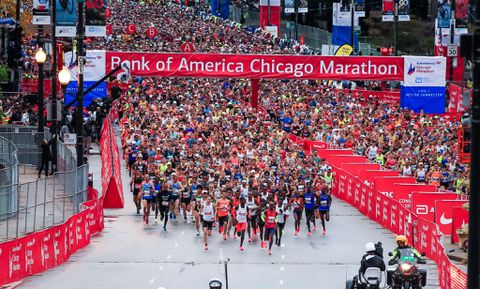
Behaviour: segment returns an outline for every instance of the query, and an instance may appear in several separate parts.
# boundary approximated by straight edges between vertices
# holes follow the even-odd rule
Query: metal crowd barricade
[[[6,173],[4,169],[0,170],[0,174],[11,176],[10,180],[0,179],[0,242],[17,238],[36,231],[45,229],[64,222],[74,214],[80,212],[82,203],[87,200],[88,178],[88,164],[77,168],[75,155],[63,142],[57,141],[57,171],[54,175],[29,182],[19,184],[18,162],[15,158],[3,160],[4,155],[15,155],[15,145],[4,138],[0,138],[0,161],[13,164],[11,172]],[[6,144],[11,146],[5,148]]]
[[[43,133],[38,133],[38,128],[34,126],[0,125],[0,136],[5,138],[12,142],[17,149],[18,160],[20,165],[29,165],[33,166],[38,167],[40,163],[41,154],[39,144],[43,139],[47,140],[47,141],[51,139],[51,135],[47,127]]]
[[[18,165],[17,152],[16,148],[13,143],[2,137],[0,137],[0,220],[8,217],[8,213],[12,211],[16,207],[17,201],[17,187],[19,180],[19,169]]]

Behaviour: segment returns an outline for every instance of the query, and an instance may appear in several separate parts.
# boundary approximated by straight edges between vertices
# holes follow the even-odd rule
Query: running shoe
[[[272,255],[271,250],[268,250],[268,255]]]
[[[164,225],[163,230],[166,231],[167,231],[167,229]]]
[[[196,236],[200,236],[200,232],[198,230],[196,233]]]
[[[242,246],[240,246],[240,250],[243,251],[244,251],[244,247]]]
[[[317,232],[316,231],[317,227],[315,226],[314,225],[313,231]]]
[[[252,242],[252,238],[248,238],[248,241],[249,243]]]
[[[311,236],[311,232],[308,232],[307,235],[309,238]]]
[[[227,240],[227,236],[225,235],[223,235],[223,240]]]
[[[155,224],[156,223],[158,223],[158,220],[156,216],[154,219]]]
[[[323,230],[323,235],[326,235],[326,230]]]
[[[205,251],[208,251],[208,245],[206,243],[204,247]]]

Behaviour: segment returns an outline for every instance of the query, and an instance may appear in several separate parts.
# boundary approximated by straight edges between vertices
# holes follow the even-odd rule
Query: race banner
[[[277,31],[277,35],[280,35],[280,23],[281,7],[280,0],[260,0],[259,3],[260,4],[259,9],[259,26],[264,29],[269,26],[272,27],[276,27]]]
[[[86,12],[85,33],[86,37],[106,37],[106,23],[105,19],[106,19],[105,15],[107,0],[86,0]]]
[[[33,0],[32,22],[32,24],[37,25],[47,25],[51,24],[51,18],[50,14],[51,10],[51,4],[50,0]]]
[[[471,99],[471,96],[473,92],[471,89],[467,89],[460,86],[454,84],[450,84],[447,89],[449,98],[449,104],[448,102],[447,112],[450,113],[462,113],[466,111],[466,107],[464,102],[464,98]]]
[[[429,221],[433,222],[435,218],[435,200],[457,200],[457,194],[453,193],[426,192],[412,192],[412,212],[418,216],[419,218],[423,218]]]
[[[285,7],[284,9],[285,13],[295,13],[295,1],[297,0],[285,0]]]
[[[439,28],[448,28],[450,27],[451,13],[451,7],[450,0],[438,0],[437,3],[438,7],[437,8],[437,24]]]
[[[395,0],[383,0],[382,17],[382,21],[387,22],[393,22],[394,20],[394,6]]]
[[[105,51],[95,50],[88,50],[86,53],[86,62],[84,68],[84,91],[102,78],[106,74],[105,67]],[[77,79],[78,71],[76,52],[66,52],[64,60],[65,66],[71,71],[71,80],[67,87],[65,97],[65,103],[68,103],[74,99],[78,89],[78,83]],[[93,99],[98,97],[102,98],[106,96],[107,92],[106,86],[106,82],[103,82],[91,92],[84,96],[84,107],[88,106]]]
[[[445,90],[446,68],[446,61],[445,57],[432,57],[404,56],[404,64],[405,78],[401,90],[400,106],[404,108],[406,107],[417,112],[422,110],[426,113],[445,113],[446,92]]]
[[[298,0],[298,13],[307,13],[308,11],[308,0]]]
[[[397,0],[383,0],[382,19],[382,21],[387,22],[392,22],[394,21],[395,11],[395,1]],[[409,8],[410,10],[410,0],[398,0],[398,21],[410,21]]]
[[[435,223],[438,225],[441,232],[446,235],[450,235],[452,231],[453,219],[453,207],[460,207],[469,201],[463,200],[435,200]]]
[[[398,21],[402,22],[406,21],[410,21],[409,8],[410,10],[410,0],[398,0]]]
[[[467,0],[456,0],[455,15],[455,22],[456,20],[455,27],[458,28],[467,28],[468,26],[468,9],[469,1]]]
[[[352,57],[330,56],[302,56],[280,55],[240,55],[218,54],[194,54],[115,52],[108,52],[106,58],[107,71],[111,70],[125,61],[129,61],[132,75],[138,76],[179,77],[209,77],[266,78],[313,79],[351,79],[360,80],[364,79],[387,80],[403,80],[404,74],[403,57]]]
[[[385,176],[379,176],[374,178],[374,186],[375,188],[378,192],[391,198],[393,198],[393,194],[395,190],[395,184],[398,183],[404,183],[414,184],[416,181],[416,179],[412,177],[400,176],[391,176],[393,177]]]
[[[56,27],[55,26],[56,36],[65,37],[76,37],[76,18],[77,8],[76,1],[72,0],[51,0],[56,2],[56,19],[54,19]]]
[[[402,183],[395,183],[393,187],[393,199],[397,200],[401,205],[410,210],[411,208],[411,198],[412,192],[416,191],[429,192],[436,192],[437,190],[436,186],[432,185],[418,184],[417,183],[413,184],[407,183],[408,184]]]

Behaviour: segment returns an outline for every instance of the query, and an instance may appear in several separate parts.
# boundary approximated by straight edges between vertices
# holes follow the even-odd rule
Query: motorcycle
[[[391,260],[396,263],[397,267],[395,270],[387,270],[387,285],[391,286],[392,289],[420,289],[426,285],[426,270],[420,269],[417,266],[417,264],[426,264],[425,260],[416,258],[411,248],[406,248],[402,249],[399,249],[400,257],[398,260]],[[395,264],[393,262],[389,262],[389,265]],[[390,251],[389,256],[394,256]],[[422,257],[426,254],[422,253]]]

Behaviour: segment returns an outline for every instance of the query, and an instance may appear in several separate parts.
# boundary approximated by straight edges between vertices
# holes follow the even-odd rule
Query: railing
[[[9,173],[15,177],[9,182],[0,180],[0,242],[16,238],[36,231],[45,229],[64,222],[73,215],[81,211],[81,204],[87,200],[88,178],[88,165],[76,168],[76,160],[72,151],[62,142],[57,141],[57,173],[51,176],[22,184],[18,184],[18,162],[14,158],[10,163],[16,164],[16,169]],[[0,142],[0,151],[2,155],[9,153],[8,149],[3,154],[2,140],[10,144],[11,156],[15,155],[15,145],[1,137]],[[22,137],[15,136],[13,132],[8,133],[14,139],[18,140]]]
[[[32,165],[38,167],[40,163],[41,154],[39,144],[43,140],[50,140],[51,135],[47,128],[45,130],[43,133],[38,133],[38,128],[34,126],[24,126],[4,125],[0,125],[0,136],[5,138],[12,142],[16,146],[19,164],[24,165]]]
[[[13,143],[2,137],[0,137],[0,221],[2,218],[2,214],[10,211],[16,207],[17,201],[17,187],[19,179],[19,169],[18,165],[17,152],[16,148]]]

